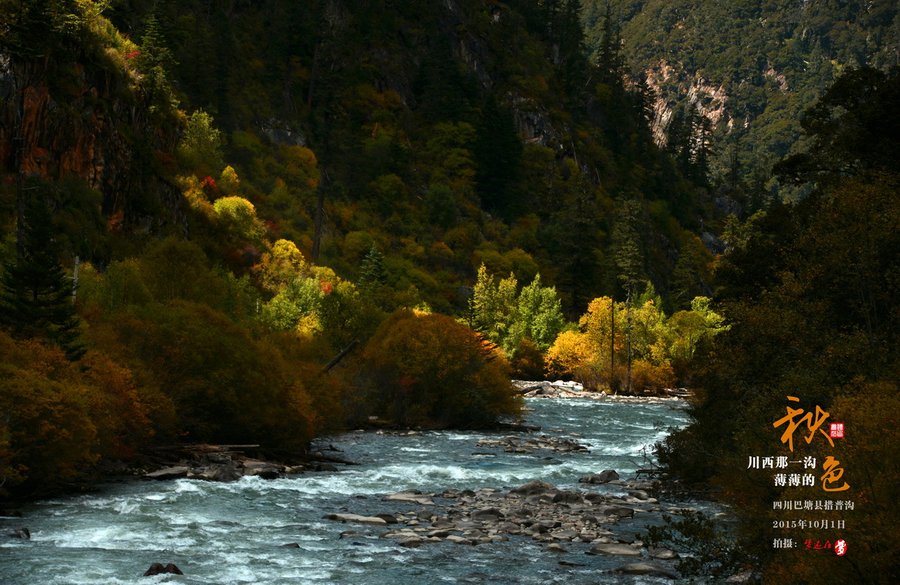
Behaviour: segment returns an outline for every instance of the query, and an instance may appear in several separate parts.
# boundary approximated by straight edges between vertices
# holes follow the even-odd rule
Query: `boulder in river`
[[[595,484],[599,484],[608,483],[612,481],[619,480],[620,478],[619,474],[614,470],[605,470],[599,473],[590,474],[582,477],[579,480],[580,483]]]
[[[660,576],[674,579],[678,578],[679,575],[667,568],[648,563],[630,563],[617,568],[616,572],[635,575],[647,575]]]
[[[208,467],[193,470],[186,475],[190,478],[209,481],[226,482],[238,480],[242,475],[233,462],[209,465]]]
[[[419,493],[411,492],[398,492],[387,496],[383,499],[387,501],[393,501],[411,503],[422,505],[430,505],[435,504],[430,496]]]
[[[186,466],[173,466],[157,470],[144,475],[145,479],[162,480],[177,479],[186,477],[190,471],[190,468]]]
[[[604,542],[600,544],[597,544],[591,548],[588,554],[599,555],[640,556],[641,552],[640,548],[624,544],[614,543],[605,544]]]
[[[8,534],[9,537],[24,540],[30,540],[31,536],[30,531],[27,527],[21,527],[16,529]]]
[[[513,489],[509,491],[511,493],[524,496],[528,496],[544,494],[554,492],[556,491],[556,487],[551,483],[535,480]]]
[[[153,563],[143,575],[144,576],[153,576],[163,574],[168,574],[183,575],[184,573],[174,564],[170,563],[164,566],[160,563]]]
[[[385,525],[388,523],[382,518],[373,516],[364,516],[355,514],[343,513],[337,513],[335,514],[329,514],[323,517],[325,519],[347,523],[347,522],[364,524]]]

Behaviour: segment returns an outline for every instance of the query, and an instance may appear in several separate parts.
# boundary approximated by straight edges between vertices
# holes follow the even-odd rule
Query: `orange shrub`
[[[447,316],[399,311],[381,325],[368,344],[363,356],[363,376],[369,407],[378,415],[387,417],[399,425],[416,425],[430,427],[483,428],[494,424],[499,416],[520,414],[521,404],[510,383],[508,365],[495,349],[484,346],[477,333]]]

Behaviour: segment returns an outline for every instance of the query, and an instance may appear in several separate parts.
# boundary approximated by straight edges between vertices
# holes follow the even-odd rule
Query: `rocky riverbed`
[[[643,541],[610,529],[623,520],[639,517],[646,523],[660,523],[662,513],[678,513],[679,509],[663,505],[648,494],[656,488],[653,482],[634,480],[619,480],[617,472],[606,470],[600,473],[583,477],[581,483],[588,484],[600,483],[626,492],[618,495],[573,489],[562,489],[546,482],[535,480],[509,490],[482,488],[477,490],[451,489],[440,492],[403,492],[387,495],[382,499],[387,505],[407,504],[401,509],[370,516],[351,513],[331,513],[324,516],[326,520],[354,525],[340,533],[340,538],[357,538],[375,535],[393,542],[398,546],[412,548],[445,542],[470,546],[489,546],[515,538],[531,542],[549,552],[558,553],[581,551],[589,555],[607,555],[621,559],[620,573],[655,575],[673,578],[678,575],[673,566],[679,555],[672,550],[647,547]]]

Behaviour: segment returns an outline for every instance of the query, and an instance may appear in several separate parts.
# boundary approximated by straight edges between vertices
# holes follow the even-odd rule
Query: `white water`
[[[442,491],[446,489],[511,488],[536,478],[569,488],[611,490],[576,484],[580,475],[614,468],[625,478],[646,465],[652,445],[666,435],[667,429],[687,422],[678,402],[638,403],[577,400],[532,400],[527,422],[543,426],[541,433],[572,438],[590,447],[590,453],[558,453],[508,454],[496,448],[475,446],[480,439],[498,436],[478,433],[429,432],[412,436],[355,432],[322,440],[320,445],[340,449],[343,457],[361,463],[336,473],[309,474],[271,481],[248,477],[230,484],[186,480],[108,485],[97,494],[46,501],[26,507],[22,519],[0,519],[0,534],[25,524],[32,531],[31,541],[0,540],[0,585],[95,585],[130,583],[244,584],[331,583],[414,585],[437,583],[566,583],[667,583],[663,578],[620,576],[609,572],[623,560],[584,555],[589,546],[572,544],[564,555],[549,553],[528,538],[513,537],[509,542],[467,547],[445,542],[408,550],[378,536],[384,529],[347,525],[321,520],[324,514],[338,512],[369,514],[423,509],[422,506],[382,501],[383,495],[403,490]],[[153,562],[176,563],[185,576],[140,577]],[[633,537],[639,527],[620,527]],[[342,531],[355,531],[354,536],[340,538]],[[560,559],[583,566],[561,566]],[[282,547],[296,542],[301,548]]]

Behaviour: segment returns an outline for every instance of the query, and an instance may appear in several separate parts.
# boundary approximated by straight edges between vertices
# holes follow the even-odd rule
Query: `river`
[[[589,544],[573,543],[564,554],[549,552],[526,536],[513,536],[506,542],[467,546],[445,542],[407,549],[378,536],[384,528],[362,526],[352,538],[340,538],[340,533],[354,527],[322,519],[328,513],[372,514],[416,509],[422,506],[383,501],[383,495],[404,490],[439,492],[446,489],[510,488],[538,479],[569,488],[613,491],[617,486],[587,486],[576,483],[585,474],[613,468],[625,478],[647,465],[652,445],[666,435],[668,428],[685,425],[687,418],[679,401],[646,401],[530,399],[527,422],[542,426],[541,434],[570,438],[590,448],[590,452],[568,453],[541,452],[512,454],[500,449],[476,446],[479,440],[507,436],[472,432],[426,432],[409,436],[389,433],[358,432],[322,439],[319,445],[339,449],[341,457],[360,463],[337,472],[312,473],[276,480],[245,478],[231,484],[186,480],[164,482],[139,481],[104,485],[94,494],[41,501],[22,508],[23,518],[0,518],[0,534],[25,524],[31,530],[32,540],[0,539],[0,583],[7,585],[101,585],[162,582],[211,585],[328,583],[414,585],[437,583],[519,583],[524,584],[671,583],[659,577],[617,575],[609,572],[621,559],[586,555]],[[175,563],[186,575],[140,577],[154,562]],[[612,528],[635,534],[640,527],[631,523]]]

